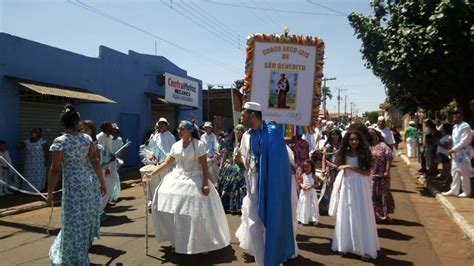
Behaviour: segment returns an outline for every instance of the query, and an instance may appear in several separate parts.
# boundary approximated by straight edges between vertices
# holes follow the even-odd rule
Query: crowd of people
[[[362,124],[351,124],[346,127],[321,119],[312,124],[307,134],[297,134],[292,138],[284,138],[282,128],[273,122],[263,120],[259,103],[247,102],[242,113],[241,124],[236,125],[225,138],[220,138],[213,131],[212,122],[205,122],[202,128],[190,121],[181,121],[178,126],[179,142],[171,137],[167,141],[163,136],[171,136],[166,119],[162,118],[156,123],[156,130],[143,145],[143,163],[154,166],[142,177],[152,192],[150,204],[158,242],[170,241],[175,252],[186,254],[203,253],[222,248],[229,244],[229,231],[224,213],[241,214],[241,224],[235,234],[244,250],[255,258],[257,265],[275,265],[297,256],[296,227],[297,223],[318,225],[320,214],[337,216],[332,250],[343,253],[354,253],[365,259],[375,259],[380,248],[375,224],[390,222],[390,215],[395,209],[395,203],[390,190],[390,166],[396,154],[397,140],[392,131],[385,126],[385,119],[380,116],[377,125],[368,127]],[[209,217],[205,222],[201,217]]]
[[[200,127],[193,121],[181,120],[177,126],[178,140],[169,130],[169,122],[161,117],[141,148],[142,161],[146,169],[143,173],[144,186],[148,187],[150,201],[148,207],[152,215],[157,242],[170,241],[174,252],[184,254],[204,253],[224,248],[230,244],[230,232],[225,213],[241,215],[241,223],[235,234],[245,252],[254,257],[257,265],[278,265],[299,255],[296,237],[297,224],[318,226],[320,215],[335,216],[335,225],[331,249],[342,254],[353,253],[365,260],[375,259],[380,248],[376,223],[390,223],[390,216],[395,210],[395,202],[390,189],[390,165],[397,155],[397,146],[401,138],[386,126],[385,117],[379,117],[376,126],[357,123],[345,125],[319,119],[313,122],[305,135],[298,130],[293,138],[284,138],[282,127],[274,122],[263,120],[260,103],[246,102],[242,111],[241,120],[224,139],[216,135],[211,121]],[[100,224],[104,219],[104,209],[108,202],[117,198],[118,168],[120,164],[117,152],[123,143],[117,126],[109,122],[103,122],[97,135],[93,121],[81,119],[74,106],[66,105],[61,115],[64,132],[48,147],[52,154],[49,176],[47,201],[51,203],[62,170],[62,197],[61,230],[50,249],[51,264],[89,264],[88,250],[94,240],[100,236]],[[472,132],[460,112],[454,112],[454,130],[445,124],[438,141],[433,127],[429,127],[433,137],[425,143],[444,143],[438,147],[424,147],[424,154],[440,147],[452,165],[453,185],[446,195],[470,196],[466,184],[467,171],[471,171],[470,159]],[[44,164],[47,160],[41,136],[41,131],[34,129],[27,143],[20,144],[19,148],[34,149],[27,146],[36,143],[37,162]],[[405,133],[405,140],[409,146],[412,138],[416,138],[417,130],[409,127]],[[1,156],[8,157],[4,142],[0,141]],[[31,175],[31,181],[40,183],[40,175]],[[2,173],[9,170],[2,165]]]
[[[414,121],[410,121],[408,126],[405,131],[405,139],[407,150],[407,156],[410,158],[418,158],[421,164],[420,174],[428,178],[434,177],[443,178],[447,181],[451,181],[450,189],[442,194],[446,196],[471,197],[471,184],[470,180],[473,175],[472,168],[474,166],[473,155],[474,140],[472,136],[474,128],[474,123],[470,124],[464,121],[464,114],[460,111],[455,111],[444,124],[439,120],[433,121],[429,119],[424,119],[425,130]],[[474,110],[474,102],[471,104]]]
[[[119,135],[119,129],[117,125],[110,122],[103,122],[101,126],[101,132],[97,135],[95,124],[90,120],[81,120],[79,114],[73,105],[67,104],[60,115],[63,132],[49,145],[41,136],[42,129],[37,128],[31,129],[30,138],[17,144],[17,148],[25,151],[25,161],[22,176],[16,174],[4,141],[0,141],[0,154],[5,160],[0,160],[2,186],[0,186],[0,195],[9,194],[16,191],[23,193],[36,194],[45,190],[47,194],[46,200],[49,205],[53,203],[54,193],[60,183],[62,188],[61,203],[61,230],[51,246],[49,253],[50,260],[53,265],[84,265],[89,264],[88,252],[94,240],[100,238],[100,226],[107,218],[105,211],[107,205],[117,199],[120,191],[120,184],[118,169],[122,162],[117,151],[123,146],[123,142]],[[46,170],[49,165],[48,180]]]
[[[0,160],[0,179],[6,183],[0,183],[0,196],[8,195],[18,191],[29,192],[34,193],[46,191],[48,186],[47,170],[52,162],[50,158],[51,147],[42,136],[42,128],[33,128],[30,132],[30,137],[16,144],[17,149],[24,152],[24,159],[21,173],[24,179],[17,175],[14,171],[8,164],[13,165],[9,152],[6,148],[6,142],[0,139],[0,154],[6,161]],[[97,156],[111,160],[104,162],[102,166],[105,176],[112,176],[107,181],[110,179],[112,183],[108,184],[109,190],[111,194],[104,200],[106,204],[111,204],[117,200],[120,189],[120,180],[118,172],[118,168],[123,162],[119,159],[115,161],[115,153],[124,145],[118,126],[109,122],[104,122],[101,127],[103,130],[97,136],[94,122],[90,120],[85,120],[80,123],[81,132],[88,134],[96,143],[100,149]],[[117,155],[122,155],[123,150]],[[63,131],[58,135],[64,135]],[[97,138],[101,139],[100,143]]]

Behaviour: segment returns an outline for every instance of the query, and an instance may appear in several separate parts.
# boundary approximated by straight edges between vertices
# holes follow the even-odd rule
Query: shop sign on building
[[[199,107],[198,98],[198,83],[194,81],[177,76],[169,73],[165,73],[165,100],[169,102],[178,104],[183,105],[195,107]]]

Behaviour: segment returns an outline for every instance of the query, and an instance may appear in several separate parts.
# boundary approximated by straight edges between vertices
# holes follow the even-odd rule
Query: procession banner
[[[280,124],[288,124],[302,126],[307,126],[318,117],[319,111],[324,50],[324,44],[320,39],[307,36],[296,36],[256,34],[248,37],[247,43],[246,76],[244,82],[244,88],[245,100],[261,103],[264,119],[276,122]]]

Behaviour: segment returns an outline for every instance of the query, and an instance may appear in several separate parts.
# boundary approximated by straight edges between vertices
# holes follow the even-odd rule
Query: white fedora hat
[[[243,109],[257,111],[261,111],[261,105],[259,103],[253,102],[246,102],[244,105]]]
[[[168,126],[169,124],[169,123],[166,118],[162,117],[157,121],[156,125],[157,124],[161,122],[163,122],[167,124]]]

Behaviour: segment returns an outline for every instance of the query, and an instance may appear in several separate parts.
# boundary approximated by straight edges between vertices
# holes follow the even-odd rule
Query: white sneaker
[[[458,195],[453,192],[454,191],[449,190],[449,191],[441,193],[442,195],[447,196],[456,196]]]
[[[471,196],[466,194],[466,193],[462,193],[457,196],[460,198],[467,198]]]

